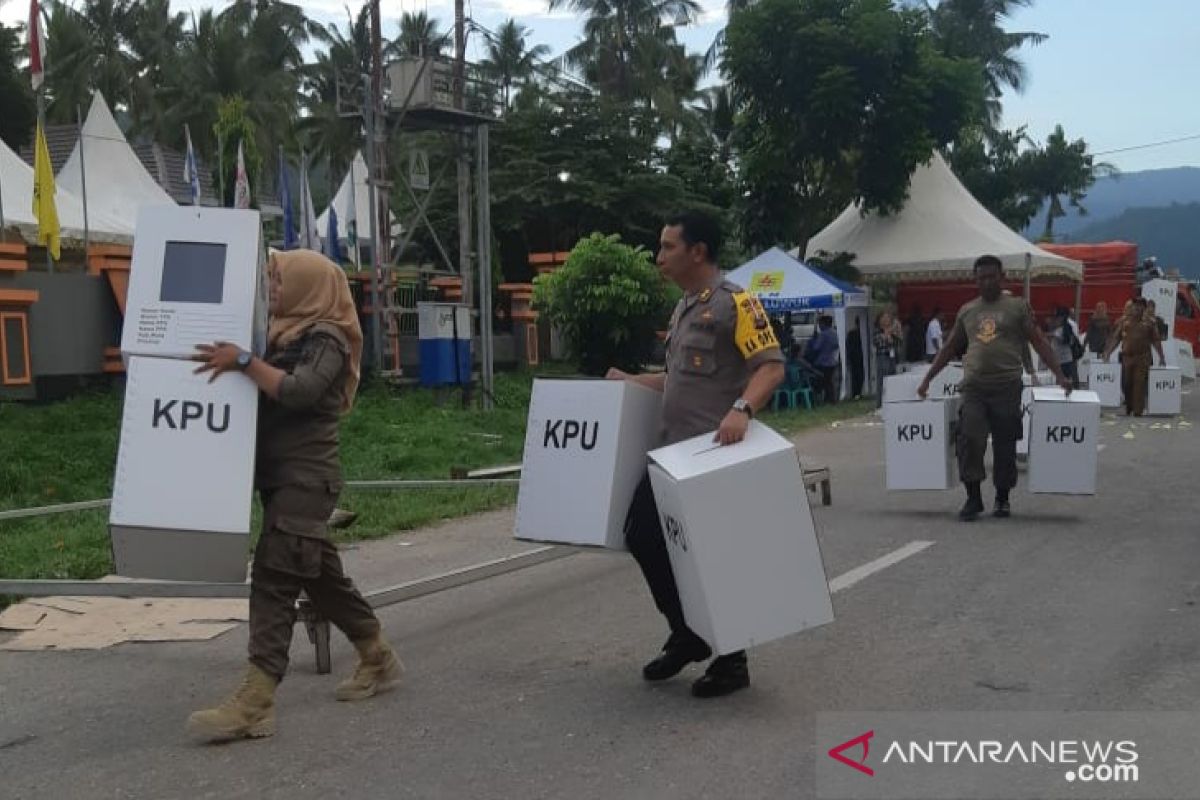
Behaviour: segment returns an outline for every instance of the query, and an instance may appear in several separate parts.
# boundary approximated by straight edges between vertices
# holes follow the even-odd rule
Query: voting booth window
[[[0,312],[0,383],[7,386],[28,385],[32,383],[28,336],[27,315],[23,310],[12,312]]]
[[[227,247],[224,243],[167,241],[165,246],[161,288],[159,301],[166,302],[221,304],[223,297]]]

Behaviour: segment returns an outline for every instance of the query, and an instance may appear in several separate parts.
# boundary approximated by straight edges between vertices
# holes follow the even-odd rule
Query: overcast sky
[[[1038,0],[1034,7],[1017,12],[1009,29],[1039,31],[1050,35],[1048,42],[1023,52],[1031,76],[1026,93],[1005,99],[1005,125],[1027,125],[1030,133],[1041,140],[1060,122],[1070,138],[1084,137],[1096,153],[1192,136],[1192,141],[1102,156],[1125,171],[1200,164],[1200,0]],[[561,11],[550,13],[544,0],[467,0],[468,15],[492,30],[510,16],[530,28],[532,42],[548,44],[556,54],[573,45],[582,25],[576,16]],[[409,0],[383,0],[384,35],[395,36],[401,12],[426,10],[448,27],[453,15],[452,3]],[[694,50],[705,50],[724,21],[722,0],[700,0],[706,12],[700,24],[684,30],[680,36]],[[346,6],[356,13],[363,0],[310,0],[300,3],[311,16],[325,22],[346,20]],[[9,0],[0,7],[0,19],[10,23],[27,14],[27,0]],[[172,0],[172,6],[183,10],[226,5],[218,0]],[[470,43],[470,58],[481,57],[481,43],[476,36]],[[47,43],[52,58],[54,42]]]

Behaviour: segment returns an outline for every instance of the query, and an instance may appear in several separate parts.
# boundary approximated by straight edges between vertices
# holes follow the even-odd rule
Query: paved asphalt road
[[[1196,538],[1198,428],[1158,427],[1105,416],[1098,496],[1063,498],[1014,493],[1014,518],[963,525],[954,520],[960,493],[888,495],[882,488],[882,430],[869,418],[800,436],[801,453],[833,468],[834,506],[815,510],[831,579],[919,540],[934,544],[835,593],[836,623],[757,648],[751,654],[752,688],[727,698],[698,702],[687,693],[696,668],[661,686],[642,683],[639,667],[658,650],[665,633],[632,560],[619,554],[587,553],[385,609],[381,618],[409,666],[401,688],[365,704],[339,704],[331,697],[334,683],[353,663],[349,645],[336,641],[333,676],[317,676],[304,634],[296,633],[293,671],[278,693],[279,733],[272,739],[213,747],[189,743],[182,726],[189,712],[216,702],[235,684],[244,663],[245,626],[208,643],[130,644],[98,652],[0,653],[0,798],[803,798],[816,796],[815,765],[832,743],[814,741],[816,714],[827,711],[1104,710],[1200,709],[1200,544]],[[360,548],[347,554],[351,569],[368,588],[526,548],[505,540],[511,512],[500,512]],[[1199,418],[1200,391],[1184,397],[1186,416]]]

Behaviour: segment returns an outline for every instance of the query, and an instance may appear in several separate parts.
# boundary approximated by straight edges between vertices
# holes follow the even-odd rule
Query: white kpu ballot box
[[[1147,395],[1146,413],[1153,415],[1178,415],[1181,411],[1181,399],[1182,375],[1179,367],[1171,366],[1162,367],[1156,366],[1150,368]]]
[[[729,446],[718,446],[710,433],[650,452],[650,475],[671,562],[687,624],[719,654],[727,654],[833,621],[833,612],[828,584],[797,453],[790,442],[761,423],[751,422],[745,441]]]
[[[1030,417],[1029,467],[1028,478],[1029,491],[1035,493],[1095,495],[1101,402],[1094,391],[1076,390],[1068,396],[1060,387],[1032,388],[1033,401]]]
[[[886,488],[891,491],[944,490],[953,487],[956,481],[956,465],[954,427],[956,423],[959,405],[958,396],[937,396],[931,387],[928,400],[921,400],[916,391],[916,385],[906,380],[907,376],[890,376],[885,379],[883,411],[885,447]]]
[[[628,381],[594,380],[538,380],[534,382],[528,418],[514,532],[517,539],[624,550],[624,521],[637,486],[646,474],[646,454],[661,441],[661,393]]]
[[[110,528],[117,575],[145,578],[237,582],[245,581],[249,540],[257,416],[257,386],[240,373],[226,373],[210,384],[208,374],[194,375],[195,363],[182,360],[136,357],[129,364],[110,517]]]
[[[1098,357],[1092,361],[1090,366],[1089,389],[1097,395],[1102,407],[1109,408],[1121,406],[1123,394],[1122,389],[1122,367],[1118,360],[1118,356],[1115,352],[1110,361],[1105,361]]]
[[[1166,339],[1174,337],[1178,290],[1176,282],[1164,279],[1154,279],[1144,283],[1141,288],[1142,297],[1149,301],[1154,301],[1156,305],[1154,313],[1166,323],[1168,330]]]
[[[123,357],[140,356],[190,358],[197,344],[224,341],[261,355],[264,349],[267,318],[267,285],[258,211],[188,206],[152,206],[140,210],[133,249],[121,348]]]
[[[128,577],[243,583],[246,574],[257,427],[258,387],[243,374],[225,374],[210,384],[208,375],[193,375],[197,363],[190,361],[197,345],[224,341],[261,355],[266,347],[267,287],[258,211],[169,206],[142,208],[138,216],[122,339],[122,353],[127,369],[126,394],[109,530],[117,573]]]
[[[1195,362],[1191,343],[1184,340],[1168,339],[1162,345],[1167,366],[1180,368],[1181,377],[1188,380],[1195,380]]]

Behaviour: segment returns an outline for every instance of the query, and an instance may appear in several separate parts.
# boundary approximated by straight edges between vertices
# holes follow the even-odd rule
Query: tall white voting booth
[[[647,452],[657,445],[661,428],[661,393],[629,381],[541,379],[534,381],[528,418],[515,523],[515,539],[624,550],[624,521],[636,488],[645,475]]]
[[[1177,286],[1175,282],[1163,279],[1153,279],[1143,284],[1141,288],[1142,295],[1146,300],[1156,302],[1155,315],[1161,318],[1166,323],[1168,331],[1166,338],[1174,337],[1175,327],[1177,296]]]
[[[208,375],[193,375],[196,363],[189,360],[198,344],[225,341],[261,355],[266,345],[267,287],[258,211],[171,206],[142,208],[137,222],[121,351],[127,366],[126,394],[110,516],[110,529],[116,573],[129,577],[230,582],[245,580],[250,527],[257,418],[257,388],[247,376],[228,372],[210,384]]]
[[[716,445],[710,433],[650,452],[650,476],[667,547],[687,624],[720,656],[833,621],[830,593],[797,453],[792,443],[761,423],[751,422],[745,440],[730,446]]]

